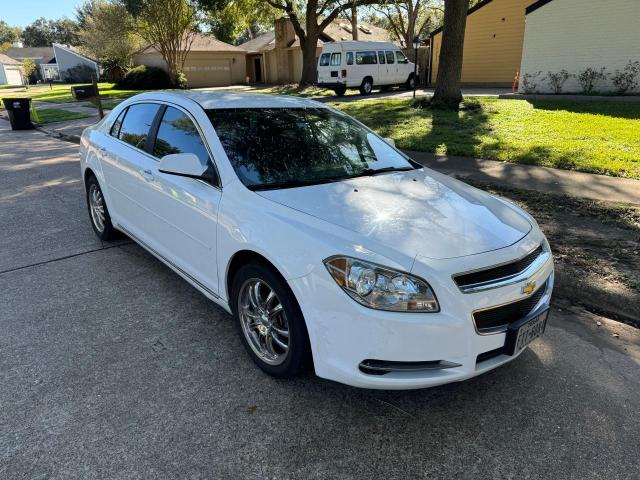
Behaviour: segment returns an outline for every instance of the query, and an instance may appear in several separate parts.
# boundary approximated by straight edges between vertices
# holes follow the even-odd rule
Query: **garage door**
[[[21,73],[19,69],[5,66],[5,71],[7,79],[7,83],[11,85],[23,85]]]
[[[229,59],[223,60],[193,60],[185,65],[184,72],[188,80],[189,87],[227,86],[231,84],[231,63]]]

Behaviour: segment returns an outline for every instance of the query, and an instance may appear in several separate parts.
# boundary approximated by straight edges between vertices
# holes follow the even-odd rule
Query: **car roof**
[[[228,91],[187,91],[173,90],[175,91],[152,92],[144,93],[131,98],[137,100],[150,99],[171,101],[171,99],[182,98],[187,98],[194,101],[206,109],[249,108],[326,108],[322,103],[312,100],[299,97]]]

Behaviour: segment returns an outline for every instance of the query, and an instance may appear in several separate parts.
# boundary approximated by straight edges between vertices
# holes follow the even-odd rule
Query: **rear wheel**
[[[270,267],[262,264],[250,264],[240,268],[234,277],[231,291],[232,309],[244,346],[255,363],[265,372],[276,377],[293,377],[302,370],[309,355],[310,350],[306,326],[299,306],[293,294],[282,277]]]
[[[95,233],[101,240],[108,241],[118,239],[118,233],[113,226],[103,193],[95,176],[91,175],[87,181],[86,186],[86,198],[92,226]]]
[[[372,91],[373,87],[373,82],[371,78],[369,77],[365,77],[367,78],[363,79],[362,83],[359,89],[361,95],[370,95]]]

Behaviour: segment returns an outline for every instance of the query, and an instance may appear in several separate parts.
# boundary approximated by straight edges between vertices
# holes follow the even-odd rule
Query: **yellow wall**
[[[525,8],[535,2],[531,0],[494,0],[467,16],[463,59],[462,82],[466,83],[496,85],[505,84],[511,85],[521,62],[525,24]],[[432,70],[432,82],[436,82],[442,36],[441,32],[434,36],[434,50]]]

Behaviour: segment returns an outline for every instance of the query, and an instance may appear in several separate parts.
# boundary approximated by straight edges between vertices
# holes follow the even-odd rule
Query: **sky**
[[[0,0],[0,19],[4,21],[11,26],[17,26],[24,27],[30,24],[39,17],[44,17],[48,19],[57,19],[65,16],[71,18],[75,18],[75,7],[84,3],[83,0]]]

